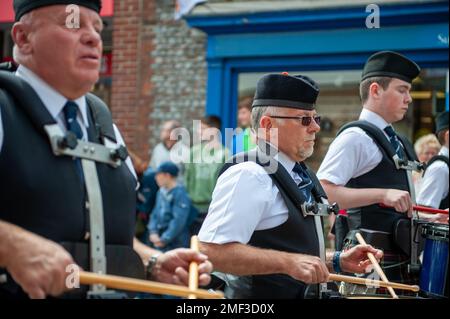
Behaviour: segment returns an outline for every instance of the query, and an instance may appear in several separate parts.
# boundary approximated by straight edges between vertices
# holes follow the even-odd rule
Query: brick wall
[[[153,109],[150,115],[155,125],[161,124],[164,120],[176,119],[180,121],[185,128],[192,129],[192,120],[200,118],[204,114],[206,94],[206,37],[202,32],[188,27],[184,20],[174,22],[174,1],[156,0],[156,22],[153,28],[155,36],[154,41],[155,45],[152,54],[153,61],[152,68],[152,85],[154,97]],[[151,145],[156,145],[158,138],[158,130],[156,126],[152,127],[149,141]]]
[[[202,116],[205,108],[206,84],[206,63],[205,59],[206,37],[199,31],[188,28],[184,21],[174,21],[174,1],[162,0],[151,1],[137,0],[123,0],[115,2],[113,45],[113,77],[111,101],[113,116],[124,137],[129,149],[145,159],[149,159],[149,153],[158,141],[160,124],[167,119],[179,119],[185,127],[192,129],[192,120]]]
[[[115,1],[113,41],[113,70],[111,100],[111,108],[115,122],[121,131],[129,149],[142,156],[149,150],[145,142],[148,138],[148,127],[150,122],[148,115],[151,105],[152,98],[149,80],[151,75],[150,62],[150,54],[153,48],[152,37],[146,27],[155,15],[155,8],[152,1],[130,0]]]

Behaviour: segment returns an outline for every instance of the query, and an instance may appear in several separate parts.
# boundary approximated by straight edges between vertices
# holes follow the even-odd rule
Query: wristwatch
[[[146,266],[146,276],[147,280],[150,280],[152,278],[152,274],[155,267],[157,263],[157,258],[161,255],[159,254],[155,254],[150,257]]]

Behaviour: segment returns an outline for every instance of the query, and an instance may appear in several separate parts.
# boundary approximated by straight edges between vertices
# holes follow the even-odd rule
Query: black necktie
[[[384,130],[389,137],[390,141],[390,142],[400,159],[404,159],[405,158],[402,145],[401,144],[399,140],[397,135],[392,127],[393,126],[387,126]]]
[[[83,133],[81,128],[77,120],[78,108],[77,104],[72,101],[68,101],[65,105],[63,110],[65,117],[66,127],[68,131],[74,133],[78,139],[82,139]],[[83,171],[80,158],[75,160],[76,163],[77,171],[81,182],[84,184],[84,178]]]
[[[300,191],[302,192],[307,203],[311,203],[313,200],[312,195],[312,191],[314,186],[311,179],[308,174],[305,167],[302,165],[298,163],[296,163],[293,169],[293,171],[297,173],[300,177],[302,180],[298,185]]]

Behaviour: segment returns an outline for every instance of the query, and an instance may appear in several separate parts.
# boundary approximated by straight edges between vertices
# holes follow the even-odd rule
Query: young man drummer
[[[385,253],[384,266],[391,265],[386,274],[391,281],[406,281],[408,257],[393,241],[393,234],[398,221],[410,217],[412,213],[413,204],[406,171],[397,169],[392,159],[367,131],[359,127],[351,127],[341,131],[331,145],[318,171],[318,177],[331,202],[337,202],[341,209],[348,209],[348,230],[366,229],[380,236],[388,236],[384,242],[388,246],[382,247]],[[388,142],[388,146],[400,159],[413,160],[414,151],[409,141],[397,135],[392,124],[403,119],[412,100],[410,93],[412,80],[419,75],[420,69],[417,64],[399,53],[388,51],[376,52],[369,57],[364,67],[360,87],[360,93],[363,105],[359,120],[373,128],[376,133]],[[393,208],[380,208],[380,203]]]

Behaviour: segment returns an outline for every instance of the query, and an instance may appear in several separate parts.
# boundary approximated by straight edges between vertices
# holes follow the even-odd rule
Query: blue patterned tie
[[[82,130],[77,120],[78,108],[77,104],[72,101],[68,101],[64,106],[63,110],[65,117],[66,126],[67,130],[75,134],[78,139],[82,139],[83,135]],[[84,178],[83,171],[80,158],[75,160],[76,163],[77,171],[81,182],[84,184]]]
[[[389,137],[390,141],[390,142],[400,159],[404,159],[405,157],[404,153],[403,148],[399,140],[397,135],[392,127],[393,126],[387,126],[384,130]]]
[[[296,163],[293,169],[293,171],[297,173],[300,177],[302,180],[298,185],[300,191],[302,192],[307,203],[311,203],[313,200],[312,195],[312,191],[314,187],[314,186],[311,179],[308,174],[305,167],[302,164]]]
[[[77,104],[71,101],[68,101],[65,105],[63,110],[65,117],[67,130],[74,133],[76,135],[77,139],[81,139],[83,137],[83,133],[81,128],[77,120],[78,107]]]

